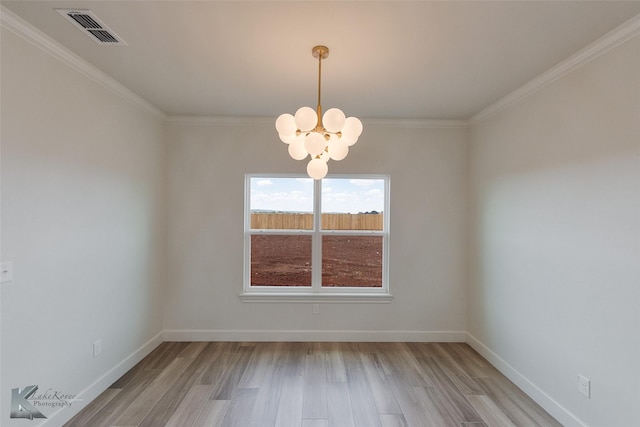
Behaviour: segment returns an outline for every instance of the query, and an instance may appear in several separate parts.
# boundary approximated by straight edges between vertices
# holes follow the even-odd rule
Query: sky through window
[[[252,211],[307,212],[313,212],[313,179],[307,178],[261,178],[251,178],[250,206]],[[322,211],[326,213],[339,213],[382,212],[384,205],[384,179],[356,179],[324,178],[322,182]]]

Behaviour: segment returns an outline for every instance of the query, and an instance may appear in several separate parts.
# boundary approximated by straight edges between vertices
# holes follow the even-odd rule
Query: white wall
[[[171,339],[445,339],[463,340],[466,322],[466,137],[466,129],[394,128],[365,124],[365,131],[346,159],[340,162],[330,162],[330,173],[381,173],[391,175],[390,289],[395,299],[389,304],[322,304],[320,315],[312,315],[310,304],[290,303],[243,303],[238,297],[242,290],[244,174],[250,172],[276,173],[305,173],[306,164],[291,159],[287,154],[286,145],[279,141],[272,122],[250,121],[236,125],[172,123],[170,127],[169,174],[169,267],[165,326]]]
[[[640,313],[640,124],[640,43],[638,36],[523,101],[472,126],[470,132],[463,128],[391,127],[365,121],[365,133],[344,162],[330,162],[330,172],[391,174],[391,236],[390,287],[395,299],[389,304],[322,304],[320,316],[312,316],[309,304],[242,303],[243,185],[246,172],[305,172],[305,163],[290,160],[270,121],[242,120],[235,123],[196,123],[177,119],[166,125],[4,29],[2,33],[2,225],[2,260],[14,261],[15,280],[1,289],[2,421],[7,421],[11,388],[35,384],[91,397],[93,393],[135,357],[144,344],[157,342],[163,329],[171,339],[410,339],[461,340],[468,329],[472,344],[490,356],[566,425],[625,426],[633,419],[640,396]],[[587,400],[575,391],[579,372],[593,380],[592,400]],[[101,337],[104,354],[93,360],[92,342]]]
[[[531,383],[521,382],[566,425],[580,425],[578,419],[590,426],[621,427],[636,424],[640,401],[640,37],[635,37],[522,101],[472,127],[470,134],[471,191],[473,228],[472,272],[470,281],[468,329],[478,347],[497,357],[516,379],[524,377]],[[590,401],[576,391],[578,373],[592,379],[592,396]]]
[[[2,286],[2,425],[24,425],[25,420],[9,420],[10,389],[36,384],[42,392],[49,388],[72,394],[79,393],[107,374],[151,339],[160,340],[163,322],[164,252],[165,243],[164,220],[164,124],[162,120],[134,106],[3,28],[2,33],[2,131],[2,260],[14,262],[14,281]],[[92,358],[92,343],[102,338],[103,352],[98,358]],[[58,425],[72,412],[67,409],[53,424]],[[95,388],[80,397],[90,400]],[[54,411],[46,407],[42,412],[49,417]]]

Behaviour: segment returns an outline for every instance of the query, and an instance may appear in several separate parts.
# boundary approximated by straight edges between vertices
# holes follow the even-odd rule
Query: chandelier
[[[322,115],[321,98],[321,74],[322,60],[328,58],[329,50],[326,46],[315,46],[312,50],[313,57],[318,59],[318,102],[316,110],[310,107],[300,107],[294,115],[286,113],[279,116],[276,121],[275,126],[281,140],[288,145],[288,151],[291,157],[296,160],[303,160],[310,156],[310,160],[307,166],[307,172],[310,177],[317,180],[324,178],[328,171],[327,162],[331,159],[337,161],[344,159],[347,155],[350,147],[356,143],[363,130],[362,122],[356,117],[347,117],[339,108],[331,108]]]

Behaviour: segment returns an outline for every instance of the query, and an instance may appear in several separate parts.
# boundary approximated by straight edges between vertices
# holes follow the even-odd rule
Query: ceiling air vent
[[[89,10],[67,9],[56,9],[60,14],[64,16],[77,27],[80,29],[97,43],[103,45],[126,45],[126,43],[101,21],[94,13]]]

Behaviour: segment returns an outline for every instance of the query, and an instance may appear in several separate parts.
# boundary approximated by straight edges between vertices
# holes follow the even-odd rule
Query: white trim
[[[220,116],[186,116],[176,115],[167,117],[167,122],[174,124],[189,125],[205,125],[238,126],[250,125],[259,126],[268,126],[274,128],[275,133],[275,121],[277,117],[242,117]],[[373,127],[396,127],[407,128],[440,129],[467,128],[469,124],[467,120],[442,120],[420,119],[370,119],[362,118],[364,128]]]
[[[630,39],[640,34],[640,13],[579,51],[494,103],[486,107],[471,117],[468,122],[471,126],[478,123],[533,94],[560,78],[568,74],[592,60],[604,54]]]
[[[555,400],[488,347],[467,331],[467,336],[466,343],[479,353],[526,394],[546,410],[551,415],[562,424],[566,427],[589,427],[575,415]]]
[[[327,175],[326,179],[352,180],[356,179],[377,180],[383,181],[384,187],[383,230],[323,230],[321,226],[322,200],[322,187],[325,180],[312,180],[307,175],[293,174],[272,174],[246,173],[244,189],[244,233],[243,288],[240,298],[243,302],[327,302],[350,303],[391,302],[392,298],[389,288],[389,235],[390,221],[389,217],[390,207],[390,176],[385,174],[345,174]],[[277,286],[251,286],[251,247],[252,235],[275,235],[287,235],[310,236],[312,245],[311,256],[312,275],[310,285],[297,288]],[[278,179],[303,179],[312,183],[310,190],[313,195],[312,213],[313,217],[313,228],[296,230],[266,229],[251,229],[251,183],[254,178],[259,179],[267,178]],[[360,236],[377,236],[382,238],[382,287],[322,287],[322,238],[329,235]]]
[[[457,129],[455,128],[466,129],[469,125],[469,120],[441,119],[364,119],[362,120],[364,128],[365,127],[386,127],[416,128],[421,129]]]
[[[275,129],[275,122],[276,118],[272,117],[252,116],[193,116],[175,115],[167,117],[167,122],[172,124],[185,125],[208,125],[231,126],[245,126],[249,125],[256,126],[264,126],[273,127],[274,135],[278,135]]]
[[[249,342],[264,341],[294,342],[329,342],[333,341],[348,342],[465,342],[466,332],[462,331],[352,331],[330,330],[165,330],[164,341],[235,341]]]
[[[164,331],[161,331],[108,371],[83,390],[77,394],[77,398],[83,400],[75,403],[70,407],[65,408],[61,408],[55,412],[44,422],[39,426],[57,426],[62,425],[67,422],[74,416],[87,406],[112,384],[121,377],[163,342]]]
[[[271,303],[390,303],[394,297],[390,294],[385,292],[375,293],[367,288],[366,292],[354,293],[339,293],[313,292],[301,293],[261,292],[250,291],[238,295],[243,302],[252,303],[262,303],[266,302]]]
[[[8,30],[57,59],[61,62],[118,96],[144,111],[166,121],[168,116],[156,107],[136,94],[132,91],[51,38],[12,12],[4,6],[0,6],[0,22],[2,27]]]

